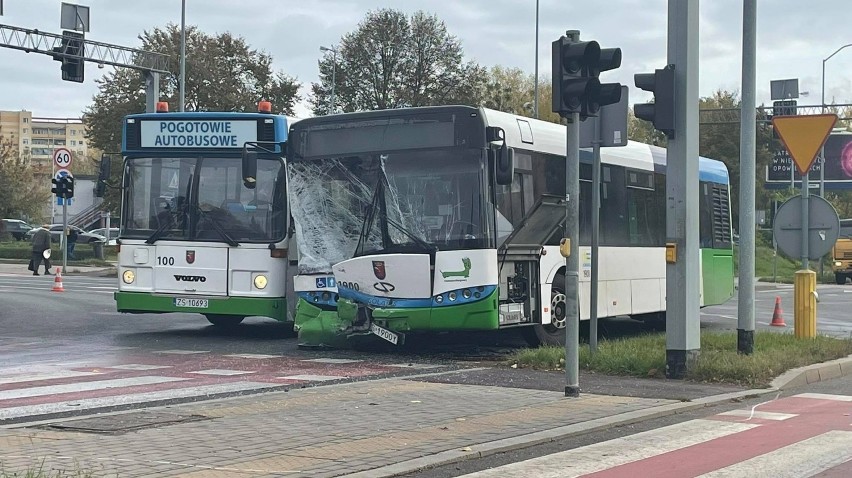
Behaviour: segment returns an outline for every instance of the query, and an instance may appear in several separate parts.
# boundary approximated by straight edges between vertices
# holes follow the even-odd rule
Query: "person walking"
[[[67,246],[68,258],[75,261],[74,252],[76,243],[78,239],[78,233],[75,228],[69,226],[68,230],[67,239]]]
[[[48,258],[44,256],[44,252],[50,250],[51,246],[51,236],[48,225],[44,225],[37,230],[32,239],[32,260],[31,258],[33,275],[36,276],[40,275],[38,271],[43,258],[45,262],[45,275],[51,275],[50,270],[50,263]]]

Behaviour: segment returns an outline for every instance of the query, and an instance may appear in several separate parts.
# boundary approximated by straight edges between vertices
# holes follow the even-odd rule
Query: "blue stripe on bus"
[[[338,293],[340,297],[371,306],[378,307],[411,308],[422,308],[439,307],[468,304],[482,300],[493,294],[497,287],[496,285],[479,286],[483,288],[481,292],[475,287],[468,287],[472,294],[470,298],[464,298],[461,293],[461,289],[454,291],[449,291],[442,294],[444,300],[440,303],[436,302],[433,297],[425,298],[391,298],[375,296],[349,288],[341,287],[338,284]],[[449,292],[457,292],[457,299],[451,302],[447,297]],[[478,293],[479,297],[474,296]]]

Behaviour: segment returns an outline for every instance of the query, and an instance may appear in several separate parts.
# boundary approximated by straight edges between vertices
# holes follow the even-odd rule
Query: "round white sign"
[[[59,148],[54,151],[53,156],[53,161],[57,168],[61,169],[65,169],[69,168],[72,162],[72,155],[69,149],[63,148]]]

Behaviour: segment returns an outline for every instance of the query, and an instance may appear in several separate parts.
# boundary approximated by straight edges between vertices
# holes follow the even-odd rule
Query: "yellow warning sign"
[[[809,171],[818,153],[830,134],[837,120],[837,116],[833,114],[815,115],[775,116],[772,120],[772,124],[794,161],[800,174],[804,175]]]

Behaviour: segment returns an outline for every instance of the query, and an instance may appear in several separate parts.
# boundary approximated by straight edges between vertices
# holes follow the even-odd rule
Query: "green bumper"
[[[205,297],[208,301],[208,308],[197,308],[175,307],[174,302],[174,297],[141,292],[114,292],[118,312],[129,313],[173,313],[177,312],[222,315],[269,317],[276,320],[287,321],[286,299],[282,298],[214,297]]]

